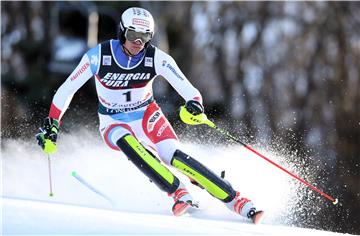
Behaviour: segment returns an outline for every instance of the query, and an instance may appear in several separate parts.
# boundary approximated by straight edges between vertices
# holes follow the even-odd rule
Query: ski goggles
[[[152,34],[148,32],[148,33],[137,32],[133,30],[129,29],[126,29],[125,34],[125,38],[130,41],[133,42],[137,40],[141,40],[143,42],[141,43],[146,43],[151,40],[152,36]]]

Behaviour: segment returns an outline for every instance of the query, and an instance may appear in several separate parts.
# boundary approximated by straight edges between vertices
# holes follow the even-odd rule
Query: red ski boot
[[[172,197],[174,197],[173,198],[175,202],[172,208],[172,211],[175,216],[180,216],[187,212],[192,208],[198,208],[198,204],[194,203],[192,197],[185,188],[183,184],[181,184],[177,190],[173,193],[168,195]]]
[[[238,191],[235,197],[231,202],[225,203],[228,208],[236,213],[240,215],[248,218],[251,219],[254,224],[260,224],[264,218],[265,214],[264,215],[264,211],[257,211],[253,204],[249,199],[241,197],[239,192]]]
[[[249,217],[253,222],[253,223],[257,225],[257,224],[261,224],[261,223],[265,217],[265,212],[261,210],[257,212],[255,208],[252,208],[247,215],[248,215],[248,219]]]

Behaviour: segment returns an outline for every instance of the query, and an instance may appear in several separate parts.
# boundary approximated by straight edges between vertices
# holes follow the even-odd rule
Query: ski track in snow
[[[287,216],[296,205],[297,186],[292,179],[253,154],[240,147],[227,148],[203,146],[188,144],[183,145],[186,152],[219,174],[226,169],[225,179],[229,180],[233,187],[254,202],[258,209],[265,209],[267,216],[263,225],[257,226],[250,224],[248,220],[232,213],[219,201],[210,196],[207,192],[191,185],[188,179],[174,169],[169,167],[185,184],[192,195],[200,204],[201,209],[193,214],[175,218],[171,213],[172,200],[147,179],[122,153],[108,149],[99,137],[87,131],[81,131],[81,135],[73,135],[63,134],[58,141],[58,153],[51,155],[53,197],[49,197],[48,160],[46,156],[34,142],[9,140],[3,140],[2,159],[3,180],[2,199],[2,233],[7,234],[122,234],[161,234],[165,235],[176,234],[202,234],[225,235],[229,234],[258,235],[342,235],[338,233],[290,227],[292,222],[287,221]],[[89,190],[70,174],[75,171],[95,188],[110,198],[111,202]],[[268,157],[276,160],[276,156],[263,152]]]

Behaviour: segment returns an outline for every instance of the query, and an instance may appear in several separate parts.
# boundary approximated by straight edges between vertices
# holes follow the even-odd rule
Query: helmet
[[[119,40],[123,43],[125,43],[125,40],[128,39],[132,41],[139,39],[146,44],[150,41],[154,34],[154,21],[152,16],[150,12],[142,8],[133,7],[124,11],[121,17],[119,25]]]

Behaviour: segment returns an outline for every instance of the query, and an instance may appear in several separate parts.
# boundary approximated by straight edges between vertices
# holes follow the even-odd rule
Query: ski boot
[[[229,209],[240,215],[248,218],[251,219],[254,224],[260,224],[264,218],[265,216],[264,211],[257,211],[253,204],[249,199],[240,197],[240,193],[238,192],[237,191],[235,198],[231,201],[225,204]]]
[[[192,209],[190,208],[198,208],[198,203],[196,203],[194,202],[192,197],[188,192],[183,184],[181,183],[179,187],[174,193],[168,195],[173,198],[175,202],[172,208],[172,211],[175,216],[180,216],[187,212],[188,212]]]
[[[260,224],[263,220],[265,216],[265,212],[261,210],[257,212],[255,208],[251,208],[247,215],[247,217],[251,219],[253,223],[257,225],[258,224]]]

